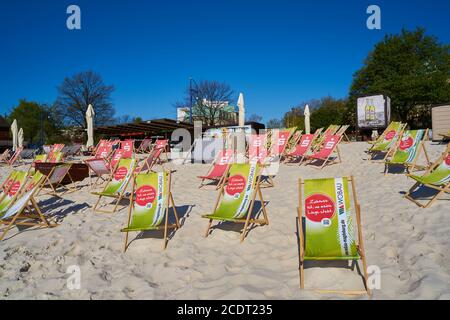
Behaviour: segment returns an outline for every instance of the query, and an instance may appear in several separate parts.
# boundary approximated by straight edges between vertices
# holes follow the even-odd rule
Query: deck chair
[[[343,136],[333,135],[328,135],[324,141],[321,149],[314,153],[310,155],[306,155],[306,158],[310,161],[305,163],[308,165],[314,164],[318,162],[322,162],[321,166],[316,168],[321,169],[327,165],[337,163],[342,163],[339,148],[338,146]],[[333,159],[330,158],[333,157]]]
[[[105,139],[101,139],[97,144],[92,150],[91,156],[98,157],[98,151],[100,148],[104,148],[107,147],[108,142],[109,141]]]
[[[282,157],[286,149],[289,140],[291,135],[291,131],[289,130],[282,130],[284,131],[279,131],[272,133],[271,140],[271,144],[269,152],[269,156],[272,158],[277,157]]]
[[[390,123],[383,132],[375,141],[367,141],[368,143],[372,145],[369,149],[368,151],[369,153],[373,146],[374,145],[381,143],[385,137],[388,132],[392,130],[397,130],[397,129],[401,124],[401,122],[396,122],[394,121]]]
[[[154,148],[156,149],[152,149],[152,150],[144,160],[139,164],[138,165],[135,170],[135,173],[148,172],[152,171],[153,166],[157,163],[161,153],[162,153],[163,149],[159,148]]]
[[[161,140],[157,139],[152,149],[152,151],[160,150],[159,154],[157,158],[157,162],[161,164],[162,164],[161,154],[164,153],[167,162],[168,160],[169,162],[168,156],[168,152],[170,152],[169,141],[168,139],[163,139]]]
[[[3,240],[8,231],[15,226],[23,226],[30,227],[47,228],[56,226],[55,224],[51,224],[46,218],[41,211],[35,198],[44,180],[44,176],[38,171],[25,186],[25,192],[19,195],[14,203],[7,210],[0,213],[0,224],[6,225],[0,232],[0,241]]]
[[[10,151],[11,150],[7,149],[0,155],[0,163],[5,162],[9,159],[10,155]]]
[[[146,153],[148,150],[151,144],[151,139],[147,138],[144,138],[141,142],[139,146],[136,150],[136,153],[140,154],[142,153]]]
[[[48,175],[44,175],[44,181],[40,189],[48,188],[50,190],[45,194],[51,194],[55,196],[59,197],[64,194],[75,191],[76,189],[76,185],[69,172],[72,164],[67,163],[65,164],[58,165],[52,168]],[[70,181],[68,185],[63,184],[63,181],[67,176]],[[58,191],[60,187],[66,190],[63,192]]]
[[[46,162],[51,163],[57,163],[62,162],[65,155],[63,152],[59,151],[53,151],[55,152],[51,152],[48,156]]]
[[[323,144],[327,137],[331,135],[335,135],[338,130],[340,127],[339,125],[335,125],[331,124],[324,132],[322,132],[318,135],[316,135],[316,139],[313,142],[313,149],[316,150],[321,148]]]
[[[12,170],[8,176],[4,179],[0,186],[0,190],[1,194],[0,195],[0,199],[6,193],[7,193],[10,187],[14,180],[16,175],[19,171],[20,170]]]
[[[284,154],[285,157],[286,155],[286,154],[290,153],[294,150],[301,138],[303,131],[301,130],[296,130],[291,136],[286,147]]]
[[[350,141],[346,133],[346,132],[350,126],[348,125],[343,125],[339,128],[340,129],[336,131],[336,135],[339,135],[343,137],[342,140],[349,143]]]
[[[245,223],[239,241],[243,242],[248,232],[249,224],[258,224],[261,226],[270,224],[268,218],[265,205],[260,188],[261,172],[261,168],[257,163],[252,164],[234,164],[229,167],[226,181],[222,185],[217,198],[214,209],[212,214],[205,215],[201,216],[209,220],[206,232],[205,237],[209,235],[213,220],[225,221],[237,223]],[[257,194],[259,196],[263,217],[261,220],[259,217],[251,218]]]
[[[229,164],[233,162],[233,150],[229,149],[221,150],[217,155],[207,174],[204,176],[198,176],[201,180],[199,188],[201,188],[206,185],[204,180],[211,181],[216,181],[217,185],[216,189],[219,189],[225,177],[226,172],[228,168]]]
[[[7,187],[1,195],[0,200],[0,216],[4,214],[14,202],[23,189],[26,183],[27,177],[27,172],[23,171],[17,171],[7,182]]]
[[[386,160],[388,156],[392,154],[395,149],[396,144],[397,140],[401,135],[406,125],[399,122],[392,122],[385,131],[377,140],[371,147],[368,151],[369,155],[369,160],[376,162],[376,160],[373,160],[374,156],[380,153],[386,153],[383,159],[378,161],[378,162]]]
[[[111,166],[102,158],[98,158],[100,159],[88,159],[84,161],[88,167],[89,169],[89,173],[90,185],[91,189],[94,186],[98,185],[99,181],[106,182],[105,175],[109,175],[111,172]],[[94,174],[97,178],[93,183],[92,181],[92,177]]]
[[[426,208],[430,206],[437,200],[439,196],[445,193],[450,194],[450,143],[444,152],[438,160],[433,164],[430,167],[422,176],[412,175],[414,174],[408,174],[407,176],[415,180],[416,182],[410,189],[404,197],[412,201],[422,208]],[[437,192],[425,205],[421,204],[418,199],[414,199],[411,193],[416,190],[421,186],[425,186],[436,190]]]
[[[120,149],[123,150],[123,157],[127,158],[131,158],[133,156],[134,150],[134,140],[132,139],[128,139],[120,142]]]
[[[305,284],[304,275],[304,261],[344,260],[351,261],[357,265],[358,261],[362,260],[365,291],[316,290],[323,293],[337,293],[353,295],[366,294],[371,295],[371,291],[368,286],[367,266],[361,226],[360,207],[357,201],[355,182],[354,177],[344,177],[340,178],[310,179],[303,181],[299,178],[299,191],[298,216],[300,272],[300,286],[303,290]],[[354,210],[352,210],[349,183],[352,189]],[[357,230],[353,230],[355,222],[352,211],[356,217],[356,224]]]
[[[115,213],[120,202],[125,196],[126,189],[129,183],[130,179],[133,174],[135,166],[135,159],[126,159],[122,158],[119,161],[115,169],[110,176],[109,180],[104,188],[101,192],[92,192],[92,194],[99,196],[99,197],[94,207],[94,212],[111,213]],[[110,197],[116,199],[112,210],[108,210],[98,209],[102,197]]]
[[[171,191],[171,174],[169,170],[164,172],[142,173],[135,175],[131,196],[128,214],[127,227],[120,231],[126,232],[125,239],[124,252],[126,252],[128,245],[128,236],[129,232],[136,231],[140,232],[150,230],[164,230],[164,238],[163,249],[166,249],[168,240],[168,233],[169,229],[178,229],[181,227]],[[171,205],[175,219],[175,223],[169,225],[169,209]]]
[[[266,146],[267,142],[267,135],[265,134],[253,134],[249,136],[248,152],[248,156],[249,162],[253,162],[251,161],[254,160],[258,161],[258,163],[262,163],[260,158],[261,154],[265,152],[266,156],[267,154],[267,150]]]
[[[5,162],[10,166],[13,166],[16,162],[20,160],[20,155],[23,149],[23,147],[19,147],[14,151],[13,155]]]
[[[312,149],[312,143],[314,140],[314,134],[303,134],[299,142],[291,153],[288,153],[285,158],[285,163],[297,163],[297,161],[300,166],[301,165],[306,156]]]
[[[423,170],[428,167],[429,167],[430,163],[428,155],[423,142],[427,139],[428,129],[422,130],[410,130],[404,131],[401,137],[398,141],[394,152],[391,159],[385,161],[385,176],[388,172],[390,166],[394,165],[398,166],[399,165],[403,166],[408,173],[413,170],[417,167]],[[421,151],[423,151],[427,162],[425,166],[417,165],[417,161],[419,157]]]

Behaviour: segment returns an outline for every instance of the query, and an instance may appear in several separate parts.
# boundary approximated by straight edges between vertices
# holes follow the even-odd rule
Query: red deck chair
[[[217,181],[217,187],[216,189],[220,188],[224,180],[229,164],[232,163],[233,157],[233,151],[229,149],[225,150],[221,150],[218,154],[207,175],[205,176],[199,176],[198,178],[202,179],[201,183],[199,187],[200,188],[204,186],[204,181],[206,180],[213,181]]]
[[[120,149],[122,149],[124,158],[130,158],[133,156],[134,150],[134,140],[130,139],[122,141],[121,141],[120,145]]]
[[[313,143],[315,136],[314,134],[304,134],[295,148],[292,152],[286,155],[285,163],[294,163],[298,161],[299,165],[303,162],[307,153],[311,151]]]
[[[272,138],[272,143],[270,149],[270,156],[273,157],[282,156],[284,153],[290,137],[291,133],[292,132],[285,130],[287,131],[280,131],[279,130],[278,135],[273,135]]]
[[[266,145],[267,140],[267,136],[266,134],[262,134],[256,135],[258,134],[252,134],[249,139],[248,154],[248,159],[250,160],[255,157],[259,155],[261,152],[261,150],[267,150]]]
[[[339,150],[338,145],[342,138],[342,136],[336,135],[329,135],[326,136],[321,149],[311,155],[306,155],[306,158],[310,160],[306,165],[314,163],[318,161],[322,161],[323,162],[319,169],[322,169],[326,164],[340,163],[341,159]],[[337,156],[332,160],[330,159],[333,155],[336,150]],[[340,161],[336,161],[337,158]]]
[[[20,155],[23,150],[23,147],[18,147],[15,151],[13,155],[6,161],[9,166],[13,166],[20,158]]]
[[[161,164],[162,162],[161,158],[161,154],[164,152],[166,159],[167,162],[169,160],[168,157],[167,153],[170,151],[168,141],[169,143],[168,139],[164,139],[162,140],[156,140],[156,141],[151,151],[151,152],[155,152],[155,158],[157,162]],[[156,151],[160,150],[159,151],[159,152]],[[156,155],[157,153],[157,157]]]

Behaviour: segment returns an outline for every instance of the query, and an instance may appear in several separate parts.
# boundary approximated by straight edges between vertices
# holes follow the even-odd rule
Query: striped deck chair
[[[408,173],[413,170],[417,167],[423,170],[431,164],[426,150],[423,142],[427,139],[428,129],[421,129],[419,130],[410,130],[404,131],[401,137],[398,141],[394,152],[391,158],[385,162],[385,175],[389,172],[389,167],[394,165],[398,166],[401,165]],[[423,151],[427,162],[425,166],[417,165],[417,161],[419,157],[421,151]]]
[[[151,139],[147,138],[144,138],[141,142],[139,146],[136,151],[136,153],[140,154],[145,153],[147,152],[151,144]]]
[[[422,208],[426,208],[430,206],[437,200],[439,196],[445,193],[450,194],[450,143],[444,152],[438,160],[433,164],[430,167],[422,176],[412,175],[414,174],[408,174],[408,176],[416,181],[416,182],[410,189],[404,197],[412,201]],[[425,186],[433,189],[438,192],[424,205],[412,196],[412,192],[413,192],[422,186]]]
[[[215,160],[212,164],[208,172],[205,176],[198,176],[201,180],[199,188],[201,188],[207,184],[204,184],[205,180],[210,181],[217,182],[217,186],[216,189],[219,189],[225,177],[229,164],[233,162],[234,155],[233,150],[228,149],[224,150],[221,150],[217,155]]]
[[[301,138],[303,131],[301,130],[296,130],[291,136],[289,140],[285,150],[284,155],[285,156],[289,153],[290,153],[294,150]]]
[[[120,231],[126,232],[125,238],[124,251],[125,253],[128,247],[128,236],[129,232],[136,231],[140,232],[150,230],[164,230],[164,238],[163,249],[166,249],[168,240],[168,233],[169,229],[177,229],[181,227],[171,191],[171,175],[170,171],[166,171],[155,173],[142,173],[138,174],[134,177],[129,209],[128,214],[127,227]],[[171,205],[176,223],[169,224],[169,211]]]
[[[341,163],[341,158],[339,148],[338,146],[343,136],[332,135],[328,135],[324,141],[321,149],[310,155],[306,155],[306,158],[310,161],[305,163],[308,165],[315,164],[318,162],[322,162],[321,167],[313,166],[316,168],[321,169],[328,164]],[[333,157],[333,159],[330,158]]]
[[[243,242],[248,232],[249,224],[258,224],[262,226],[269,224],[265,205],[260,188],[261,174],[261,168],[257,163],[252,164],[232,164],[229,168],[225,182],[221,187],[212,214],[202,215],[203,218],[209,219],[205,237],[209,235],[213,220],[224,221],[238,223],[245,223],[239,240]],[[257,194],[259,196],[263,217],[262,219],[258,218],[259,212],[256,212],[256,216],[252,217],[255,202]]]
[[[6,225],[0,232],[0,241],[3,240],[8,231],[15,226],[19,226],[43,228],[55,227],[57,225],[49,223],[47,219],[41,211],[35,198],[41,187],[45,177],[39,172],[36,172],[30,179],[24,187],[24,192],[17,197],[14,202],[7,210],[0,213],[0,224]]]
[[[303,134],[299,142],[296,146],[294,150],[286,155],[285,160],[284,162],[288,164],[291,163],[297,163],[297,161],[300,166],[301,165],[306,156],[312,149],[312,144],[314,140],[315,136],[314,134]]]
[[[1,194],[0,203],[0,216],[2,216],[10,207],[13,204],[17,197],[22,191],[26,183],[27,177],[27,172],[23,171],[17,171],[14,176],[9,179],[11,180],[7,182],[8,188]]]
[[[135,159],[120,159],[117,166],[110,176],[110,178],[104,188],[101,192],[92,192],[92,194],[99,196],[99,197],[94,207],[94,212],[111,213],[115,213],[120,202],[125,196],[126,189],[129,183],[130,179],[133,174],[136,162]],[[113,210],[104,210],[98,208],[100,202],[103,197],[109,197],[117,199],[113,205]]]
[[[56,151],[52,152],[48,155],[47,160],[46,162],[51,163],[58,163],[63,161],[64,156],[65,156],[63,152],[59,151]]]
[[[71,192],[76,191],[76,185],[69,172],[72,164],[67,163],[65,164],[58,165],[52,168],[48,175],[44,175],[44,181],[41,186],[40,190],[47,188],[49,189],[49,192],[45,194],[51,194],[55,196],[59,197],[64,194]],[[63,184],[63,181],[67,176],[70,181],[70,184]],[[64,192],[58,191],[61,187],[66,190]]]
[[[357,201],[355,182],[354,177],[344,177],[340,178],[310,179],[303,181],[299,179],[298,227],[299,231],[300,282],[300,286],[303,290],[305,284],[304,275],[304,269],[305,261],[346,260],[356,264],[362,260],[365,290],[353,290],[349,291],[333,290],[317,290],[324,293],[337,293],[353,295],[366,294],[371,295],[371,291],[368,285],[368,273],[361,226],[360,207]],[[352,191],[354,208],[352,209],[349,184],[350,182]]]

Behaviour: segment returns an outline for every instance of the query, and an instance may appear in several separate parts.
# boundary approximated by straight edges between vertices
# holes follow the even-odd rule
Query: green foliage
[[[429,125],[430,119],[429,107],[435,104],[446,103],[450,102],[450,56],[449,52],[450,46],[440,44],[436,38],[431,36],[427,36],[422,28],[412,32],[404,30],[398,35],[388,35],[382,42],[378,43],[366,59],[362,68],[354,74],[353,81],[350,92],[347,117],[355,119],[356,100],[359,96],[379,94],[385,94],[391,98],[392,120],[400,120],[414,125],[420,119],[422,125]]]
[[[311,131],[321,127],[327,127],[332,124],[347,124],[347,101],[344,99],[336,99],[329,96],[316,101],[315,99],[314,108],[310,108],[311,115],[310,119]],[[300,107],[295,107],[285,114],[283,120],[285,127],[298,127],[298,129],[304,130],[304,106],[298,106]]]
[[[39,144],[40,140],[41,127],[41,123],[43,124],[44,134],[44,142],[47,143],[60,142],[60,123],[57,115],[52,108],[33,102],[24,100],[20,100],[18,106],[16,106],[8,116],[8,120],[11,124],[16,119],[19,127],[23,128],[25,141],[32,144]]]

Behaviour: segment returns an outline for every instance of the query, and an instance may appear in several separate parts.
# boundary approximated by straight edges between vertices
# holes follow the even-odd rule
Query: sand
[[[115,214],[97,214],[92,209],[97,197],[91,195],[87,180],[80,184],[80,190],[62,197],[39,196],[39,204],[47,215],[57,217],[59,226],[51,229],[23,230],[13,229],[0,244],[0,298],[8,299],[354,299],[343,295],[317,293],[313,288],[362,289],[362,281],[356,270],[343,268],[342,264],[330,262],[306,266],[305,290],[299,289],[299,266],[296,222],[298,194],[297,179],[351,175],[355,176],[358,198],[361,205],[363,230],[368,264],[378,266],[380,271],[381,287],[373,292],[373,299],[450,299],[450,204],[448,195],[428,209],[422,209],[402,197],[414,182],[401,174],[383,175],[384,164],[365,162],[367,143],[341,144],[343,163],[327,167],[322,172],[311,167],[282,165],[275,179],[275,187],[262,189],[271,225],[252,229],[243,244],[239,242],[239,228],[229,224],[216,228],[208,238],[203,238],[207,223],[200,215],[211,212],[217,193],[212,186],[198,190],[199,180],[197,176],[207,173],[207,164],[164,165],[176,171],[173,176],[173,195],[184,225],[170,239],[167,250],[162,250],[162,232],[147,232],[132,242],[126,254],[122,253],[124,236],[119,230],[125,225],[127,214],[127,200]],[[70,275],[66,272],[71,265],[77,265],[81,272],[80,289],[70,290],[66,284]],[[444,149],[443,145],[427,142],[426,146],[432,160],[436,159]],[[2,179],[10,172],[10,168],[2,165],[0,174]],[[366,295],[356,299],[369,299]],[[132,240],[138,233],[131,233]]]

